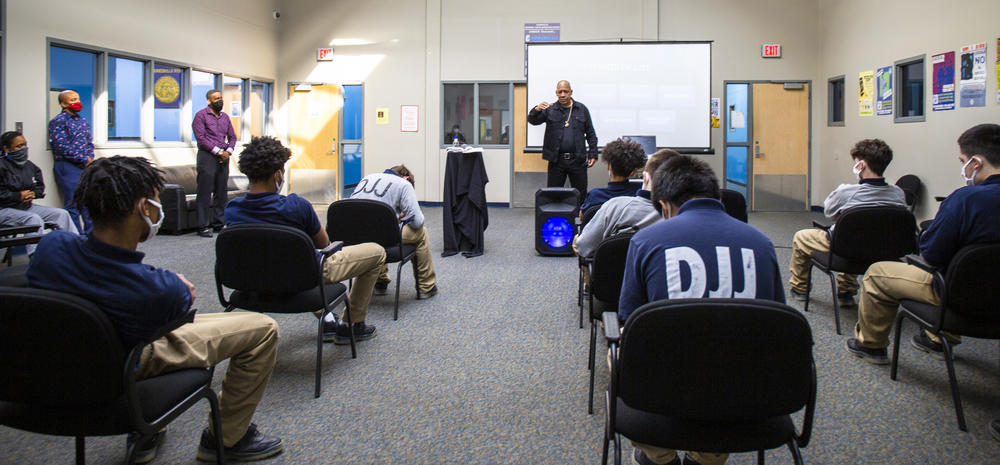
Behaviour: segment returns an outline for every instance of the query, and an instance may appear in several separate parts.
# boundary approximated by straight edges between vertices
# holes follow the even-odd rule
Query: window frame
[[[151,80],[152,76],[152,59],[141,59],[110,52],[104,55],[104,70],[110,70],[110,64],[112,59],[119,59],[128,60],[140,63],[142,67],[141,99],[139,113],[139,139],[131,138],[112,139],[108,134],[107,125],[111,122],[107,120],[104,129],[105,142],[114,144],[125,143],[140,143],[146,140],[147,123],[151,122],[153,117],[151,110],[147,118],[146,104],[151,104],[152,90]],[[110,92],[110,76],[105,76],[105,92]],[[109,100],[105,99],[105,106],[108,107]],[[96,92],[97,86],[94,87]]]
[[[514,86],[517,81],[499,80],[459,80],[455,81],[441,81],[439,108],[443,110],[445,106],[445,85],[473,85],[473,113],[476,117],[474,121],[476,122],[473,132],[472,142],[470,143],[467,137],[467,144],[486,149],[506,149],[512,147],[513,143],[513,130],[514,123],[513,119],[514,109],[513,100]],[[508,110],[512,118],[510,138],[508,144],[492,144],[480,145],[479,137],[478,118],[480,110],[479,93],[479,84],[504,84],[508,86],[508,98],[509,106]],[[440,111],[440,126],[439,135],[442,149],[452,146],[451,142],[446,143],[444,134],[447,128],[445,120],[444,111]]]
[[[926,121],[927,94],[926,90],[927,82],[926,54],[919,55],[895,61],[893,66],[894,78],[893,76],[895,86],[893,91],[894,107],[894,123],[901,123],[922,122]],[[922,69],[921,100],[921,114],[916,116],[903,116],[902,106],[904,101],[903,97],[903,74],[901,70],[902,67],[917,63],[921,63]]]
[[[827,93],[827,127],[844,127],[846,124],[845,101],[845,91],[846,75],[841,75],[828,78]],[[840,88],[840,98],[839,107],[841,119],[837,120],[834,119],[836,103],[833,98],[834,92],[834,87],[839,84]]]

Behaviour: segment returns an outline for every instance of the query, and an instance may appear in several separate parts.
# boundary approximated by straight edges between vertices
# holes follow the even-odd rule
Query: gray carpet
[[[425,208],[441,293],[431,300],[416,300],[409,266],[403,268],[400,321],[392,321],[392,296],[374,297],[367,321],[378,326],[378,337],[359,344],[358,359],[352,360],[347,346],[324,345],[323,396],[312,399],[315,321],[311,315],[274,315],[282,330],[277,366],[255,420],[264,431],[284,437],[285,451],[266,464],[558,464],[599,463],[603,423],[603,391],[594,415],[586,415],[588,329],[577,329],[576,258],[539,257],[533,250],[532,209],[491,209],[484,256],[468,259],[458,255],[441,259],[441,209]],[[904,344],[898,382],[888,380],[888,367],[871,366],[844,351],[844,341],[857,318],[854,308],[842,312],[845,336],[835,335],[828,280],[818,272],[814,279],[814,299],[806,316],[813,327],[819,389],[813,441],[802,451],[807,464],[984,464],[1000,462],[1000,446],[987,432],[986,422],[1000,415],[997,342],[969,339],[957,348],[957,370],[970,432],[957,430],[944,364]],[[196,307],[202,312],[221,312],[212,275],[213,240],[190,235],[161,237],[141,246],[150,264],[181,272],[197,286]],[[73,463],[73,439],[30,434],[0,426],[0,464]],[[208,412],[204,402],[173,423],[156,463],[195,463],[195,449]],[[792,233],[820,218],[817,214],[751,214],[751,222],[774,240],[786,279]],[[90,463],[121,463],[125,437],[89,438],[87,450]],[[768,464],[792,463],[786,449],[767,452]],[[734,454],[731,464],[756,463],[753,454]],[[606,365],[598,362],[598,386],[607,382]],[[904,341],[914,334],[913,325],[904,326]],[[226,366],[220,366],[215,380],[218,385]]]

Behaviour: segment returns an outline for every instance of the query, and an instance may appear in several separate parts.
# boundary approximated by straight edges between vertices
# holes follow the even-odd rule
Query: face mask
[[[285,180],[282,174],[281,180],[275,182],[276,193],[280,193],[282,191],[284,184]]]
[[[81,111],[82,109],[82,103],[78,101],[68,105],[68,107],[72,112],[77,113]]]
[[[146,199],[146,201],[156,207],[159,211],[159,216],[157,221],[154,225],[149,217],[144,214],[141,214],[144,220],[150,229],[149,234],[141,241],[143,242],[147,241],[156,235],[158,231],[164,220],[164,216],[162,206],[159,202],[154,201],[150,199]]]
[[[223,102],[221,99],[211,103],[210,106],[215,112],[218,112],[222,110],[223,106]]]
[[[7,157],[13,162],[19,166],[23,166],[27,162],[28,154],[28,147],[24,147],[15,151],[7,152]]]
[[[862,161],[858,161],[853,167],[852,169],[853,173],[858,180],[862,179],[861,178],[861,174],[864,168],[859,168],[859,166],[864,162]]]
[[[974,170],[971,176],[966,177],[966,169],[969,165],[976,157],[972,157],[962,166],[961,173],[962,178],[965,180],[967,186],[971,186],[975,184],[975,178],[979,170]]]

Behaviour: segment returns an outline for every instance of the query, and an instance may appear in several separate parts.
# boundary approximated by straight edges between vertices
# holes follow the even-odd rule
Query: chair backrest
[[[721,189],[721,200],[727,213],[732,217],[744,222],[748,222],[747,205],[745,198],[740,192],[728,189]]]
[[[996,267],[1000,260],[1000,243],[980,243],[966,246],[959,250],[952,259],[945,274],[946,298],[945,306],[952,312],[986,321],[993,321],[1000,325],[1000,310],[998,310],[998,299],[1000,295],[996,287],[1000,280],[1000,268]]]
[[[220,232],[215,243],[216,253],[215,275],[218,284],[232,289],[273,294],[297,293],[316,287],[321,275],[318,256],[312,240],[301,230],[288,226],[257,223],[229,226]]]
[[[355,245],[367,242],[374,242],[386,248],[399,245],[401,241],[399,218],[393,208],[383,202],[367,199],[344,199],[332,203],[327,210],[327,221],[326,230],[331,240],[343,241],[345,245]]]
[[[802,409],[814,398],[815,377],[810,326],[800,312],[785,305],[771,301],[747,299],[670,299],[646,304],[631,314],[624,327],[619,358],[618,394],[627,405],[639,410],[693,420],[737,422],[789,414]]]
[[[587,225],[591,221],[598,211],[603,204],[590,205],[587,209],[583,211],[581,218],[581,229]]]
[[[121,343],[113,326],[104,313],[91,302],[69,294],[41,289],[0,287],[0,368],[0,401],[64,408],[100,405],[115,401],[124,390],[123,370],[125,355]]]
[[[592,273],[590,278],[592,283],[591,290],[593,297],[605,303],[617,305],[620,296],[628,247],[633,234],[628,232],[607,238],[600,242],[594,252]]]
[[[895,184],[902,189],[905,195],[905,201],[908,206],[913,205],[919,193],[922,184],[919,178],[916,175],[908,174],[899,178]]]
[[[890,206],[852,208],[842,213],[837,220],[832,235],[830,248],[833,253],[853,262],[862,263],[874,263],[879,261],[896,260],[917,250],[916,222],[912,213],[906,208]]]

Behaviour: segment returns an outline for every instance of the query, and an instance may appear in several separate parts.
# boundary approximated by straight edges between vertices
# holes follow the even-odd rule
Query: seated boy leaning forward
[[[115,157],[97,159],[84,170],[74,195],[74,201],[88,212],[94,225],[90,236],[80,236],[64,231],[54,231],[42,239],[26,274],[31,286],[74,294],[96,303],[106,314],[116,330],[126,350],[188,310],[195,299],[195,288],[182,275],[143,264],[144,253],[136,251],[137,244],[154,237],[163,220],[163,211],[157,198],[164,184],[162,173],[143,158]],[[220,398],[223,441],[227,459],[239,461],[259,460],[277,454],[282,450],[282,439],[261,433],[251,419],[267,385],[275,360],[278,338],[277,323],[259,312],[197,314],[193,322],[182,326],[148,346],[141,356],[137,374],[140,379],[180,369],[210,367],[230,358]],[[199,460],[215,461],[216,442],[210,428],[203,431],[197,456]],[[162,431],[138,453],[141,463],[152,460],[163,437]]]
[[[945,270],[955,254],[964,246],[1000,240],[1000,192],[1000,124],[981,124],[966,130],[958,139],[961,176],[967,185],[955,191],[942,202],[932,223],[921,235],[919,246],[921,256],[928,264]],[[940,298],[933,286],[933,276],[920,268],[900,262],[877,262],[870,267],[863,278],[858,321],[855,328],[855,337],[847,340],[847,351],[873,364],[888,364],[887,350],[889,335],[901,300],[908,299],[933,305],[940,305]],[[913,337],[911,345],[943,361],[944,353],[941,340],[922,331]],[[958,337],[948,335],[948,339],[953,345],[961,342]]]
[[[639,185],[631,182],[628,178],[646,163],[646,157],[641,145],[633,141],[619,138],[607,144],[601,154],[602,161],[606,163],[610,179],[607,187],[590,189],[580,207],[581,214],[588,208],[595,205],[599,205],[613,198],[621,196],[634,196],[639,189]]]
[[[415,175],[404,165],[398,165],[379,173],[370,174],[361,180],[351,195],[351,199],[366,199],[379,201],[393,208],[404,225],[401,232],[402,243],[416,245],[414,276],[417,287],[418,299],[432,297],[437,294],[436,277],[429,247],[429,240],[424,222],[424,218],[415,194]],[[383,265],[379,278],[375,285],[375,293],[382,295],[387,294],[388,284],[391,280],[388,273],[388,267]]]
[[[284,167],[292,152],[273,137],[255,137],[245,145],[238,162],[239,170],[248,177],[250,184],[247,195],[230,201],[225,210],[225,219],[227,226],[249,223],[264,223],[288,226],[301,230],[311,237],[315,248],[322,249],[330,243],[326,230],[322,228],[316,212],[308,201],[294,194],[286,196],[279,194],[284,183]],[[332,255],[326,260],[323,271],[324,279],[331,283],[355,279],[348,298],[355,340],[365,340],[376,336],[376,328],[365,323],[368,307],[379,270],[385,263],[385,250],[376,243],[363,243],[357,245],[347,246]],[[350,328],[335,316],[329,316],[324,323],[324,340],[340,344],[350,344]]]
[[[672,158],[659,167],[655,173],[652,197],[665,219],[643,229],[634,235],[629,245],[618,311],[619,319],[623,321],[638,307],[656,300],[680,298],[753,298],[785,302],[784,294],[774,246],[765,235],[753,227],[729,216],[720,200],[719,182],[707,163],[688,156],[679,155]],[[682,461],[674,450],[632,442],[636,447],[633,458],[640,465],[661,464],[680,465]],[[717,465],[726,462],[727,454],[720,454],[688,451],[683,464]],[[719,269],[722,263],[729,269]]]
[[[855,207],[888,206],[896,206],[905,207],[905,195],[899,187],[887,184],[883,175],[893,156],[891,148],[880,139],[864,139],[855,144],[851,151],[853,175],[859,180],[857,184],[842,184],[829,194],[824,203],[824,214],[829,218],[836,220],[841,213]],[[804,301],[809,285],[810,258],[813,252],[829,252],[830,244],[827,231],[816,228],[800,230],[794,234],[789,283],[792,295],[797,300]],[[857,276],[838,272],[837,276],[838,304],[844,307],[855,306],[854,296],[858,289]]]

